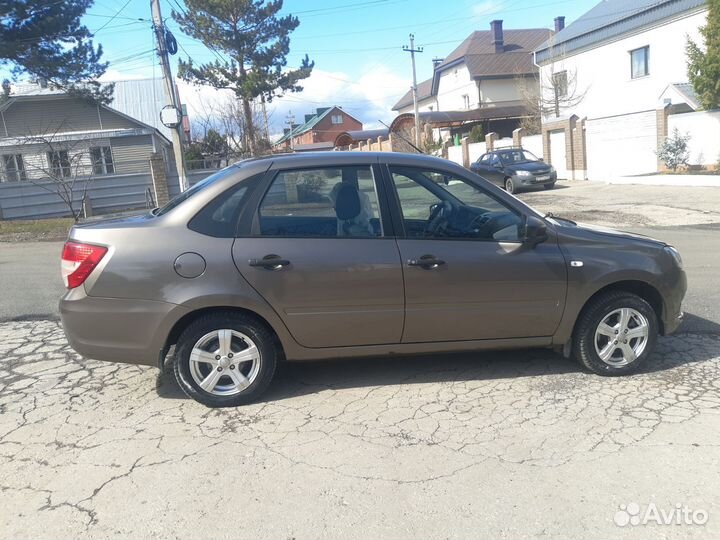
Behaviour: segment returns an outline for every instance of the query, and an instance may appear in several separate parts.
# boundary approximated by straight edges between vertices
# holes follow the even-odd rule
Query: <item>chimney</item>
[[[306,123],[313,119],[316,115],[314,114],[306,114],[305,113],[304,118],[305,123]]]
[[[500,53],[504,52],[504,42],[502,25],[503,21],[501,20],[494,20],[490,23],[493,36],[492,38],[493,40],[492,42],[495,47],[495,52]]]
[[[48,83],[47,79],[43,77],[39,77],[37,80],[37,82],[40,87],[40,88],[45,89],[48,87]]]
[[[443,59],[437,57],[432,59],[433,69],[434,71],[443,61]]]
[[[290,133],[290,128],[284,128],[283,130],[283,134],[286,135]]]
[[[554,28],[556,33],[559,32],[564,29],[565,25],[565,17],[563,16],[559,16],[554,19]]]

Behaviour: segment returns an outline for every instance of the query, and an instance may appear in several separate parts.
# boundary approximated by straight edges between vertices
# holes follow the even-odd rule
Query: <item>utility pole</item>
[[[178,113],[177,124],[172,131],[173,146],[176,165],[178,173],[180,190],[184,191],[189,187],[186,174],[184,158],[184,135],[182,121],[182,111],[178,92],[172,74],[169,61],[168,49],[165,37],[165,28],[162,17],[160,4],[160,0],[150,0],[154,31],[157,44],[157,52],[160,59],[163,74],[166,97],[169,101],[171,105]]]
[[[264,119],[265,135],[266,140],[270,143],[269,126],[268,115],[266,105],[266,101],[264,95],[261,98],[262,111]]]
[[[291,150],[294,150],[294,144],[292,135],[293,127],[295,119],[294,115],[292,115],[291,111],[288,111],[288,115],[286,117],[286,124],[289,125],[290,131],[290,144]]]
[[[402,51],[410,52],[411,56],[413,83],[412,87],[414,111],[415,133],[415,146],[420,148],[421,144],[419,116],[417,94],[417,80],[416,76],[415,53],[423,53],[423,48],[421,47],[415,48],[414,43],[414,34],[409,34],[410,46],[404,46]]]

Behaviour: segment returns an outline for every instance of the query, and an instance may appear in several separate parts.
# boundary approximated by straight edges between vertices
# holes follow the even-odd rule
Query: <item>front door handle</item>
[[[439,259],[432,255],[424,255],[417,259],[411,259],[407,261],[408,266],[415,267],[419,267],[428,270],[437,268],[447,263],[443,260]]]
[[[279,270],[291,264],[289,260],[281,258],[277,255],[270,254],[265,256],[261,259],[255,259],[257,258],[249,259],[248,262],[249,266],[254,267],[259,267],[268,269],[273,270]]]

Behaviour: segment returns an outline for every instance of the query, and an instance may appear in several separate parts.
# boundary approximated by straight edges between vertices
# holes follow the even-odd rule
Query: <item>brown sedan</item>
[[[508,348],[549,347],[575,357],[585,368],[602,375],[622,375],[636,370],[647,360],[659,334],[674,332],[679,323],[686,281],[678,251],[663,242],[626,233],[582,226],[568,220],[544,216],[480,177],[450,162],[425,156],[390,153],[335,152],[279,156],[244,161],[216,173],[148,215],[75,226],[63,252],[63,273],[68,289],[59,306],[69,343],[83,355],[101,360],[161,366],[172,361],[178,382],[188,395],[209,406],[235,406],[256,399],[266,390],[280,361]]]

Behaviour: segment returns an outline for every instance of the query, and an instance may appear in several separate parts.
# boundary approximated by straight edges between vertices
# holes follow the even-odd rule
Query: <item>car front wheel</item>
[[[544,189],[549,190],[554,188],[555,184],[554,182],[552,183],[545,184],[543,185]]]
[[[268,387],[274,375],[280,353],[279,348],[271,331],[252,317],[232,312],[219,312],[200,317],[189,325],[179,337],[175,359],[175,375],[179,385],[188,396],[210,407],[232,407],[249,403],[257,399]]]
[[[515,188],[513,180],[510,178],[506,178],[504,184],[505,189],[507,193],[513,194],[515,192]]]
[[[574,355],[586,368],[597,374],[608,376],[624,375],[637,371],[647,360],[657,342],[658,326],[656,314],[647,301],[632,293],[616,291],[599,296],[584,310],[577,323],[573,338],[574,344]]]

